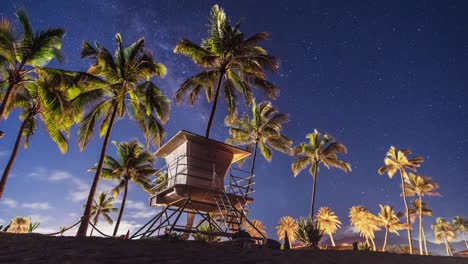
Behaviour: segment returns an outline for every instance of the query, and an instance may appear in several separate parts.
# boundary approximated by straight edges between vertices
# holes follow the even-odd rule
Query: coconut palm
[[[245,230],[253,237],[265,237],[266,235],[266,228],[263,223],[263,222],[257,219],[252,219],[250,220],[251,224],[247,224],[244,222],[245,223],[244,226]]]
[[[384,243],[382,248],[382,252],[386,250],[387,241],[389,232],[399,235],[398,230],[402,230],[406,227],[405,223],[400,222],[400,218],[404,216],[404,214],[400,212],[396,213],[394,211],[393,207],[388,205],[379,205],[380,207],[380,211],[378,215],[379,222],[380,226],[384,227],[385,229],[385,234]]]
[[[411,222],[414,223],[417,217],[421,223],[423,218],[425,216],[432,216],[432,211],[428,206],[426,202],[424,202],[420,201],[422,200],[416,199],[411,202],[411,206],[409,209],[409,213]],[[427,242],[425,234],[424,226],[423,225],[421,229],[422,231],[422,236],[425,254],[426,255],[428,255]],[[420,209],[421,211],[421,216],[420,213]]]
[[[350,222],[354,227],[360,234],[360,235],[366,239],[366,244],[369,245],[369,240],[372,244],[373,250],[376,250],[376,246],[374,241],[375,237],[375,231],[381,231],[379,218],[362,206],[352,206],[349,213]]]
[[[407,199],[406,184],[404,180],[407,176],[406,170],[416,171],[417,168],[421,166],[421,164],[424,160],[423,157],[419,156],[412,158],[407,157],[412,153],[409,149],[398,150],[398,152],[393,145],[391,146],[385,157],[384,162],[385,165],[378,169],[378,173],[382,176],[386,172],[391,180],[398,171],[400,174],[401,186],[403,193],[403,197],[405,208],[405,214],[407,227],[408,239],[408,243],[410,247],[410,254],[413,254],[412,238],[411,233],[411,228],[409,216],[409,209]]]
[[[258,106],[253,99],[252,108],[252,118],[250,119],[249,115],[245,114],[240,118],[235,117],[233,120],[226,119],[226,123],[230,126],[229,133],[231,137],[225,141],[232,145],[246,145],[246,150],[253,153],[249,179],[245,193],[248,194],[252,181],[258,148],[260,145],[260,150],[262,155],[267,161],[271,161],[272,157],[272,149],[289,154],[291,150],[292,141],[285,136],[281,134],[283,124],[288,122],[289,118],[287,114],[280,113],[270,102],[265,101],[258,104]]]
[[[117,212],[119,210],[118,209],[114,207],[114,197],[110,196],[109,198],[107,192],[99,192],[97,200],[94,200],[94,203],[91,208],[91,215],[94,227],[98,225],[99,219],[100,216],[105,217],[104,218],[108,224],[112,225],[113,224],[113,220],[112,219],[109,215],[111,213]],[[94,228],[90,231],[90,235],[91,237],[94,230]]]
[[[286,244],[285,236],[287,235],[289,242],[289,247],[290,249],[292,242],[296,241],[295,237],[295,233],[298,227],[298,225],[295,219],[289,216],[286,216],[281,218],[277,226],[276,227],[277,233],[279,240],[284,240]]]
[[[29,218],[25,217],[16,217],[11,221],[8,229],[7,232],[14,233],[29,233],[31,222],[31,221]]]
[[[68,99],[67,92],[63,90],[54,83],[49,76],[38,71],[37,78],[33,79],[19,91],[15,93],[10,103],[9,107],[5,109],[5,116],[13,109],[14,106],[21,109],[20,119],[22,120],[11,155],[5,168],[0,181],[0,200],[2,196],[10,173],[17,156],[21,144],[24,138],[24,148],[28,147],[30,139],[38,129],[38,121],[42,122],[48,134],[57,145],[62,153],[66,153],[68,149],[68,144],[66,135],[69,129],[74,122],[73,118],[65,114],[70,106]]]
[[[468,243],[465,236],[465,233],[468,229],[468,222],[465,218],[460,216],[456,216],[453,220],[453,227],[454,227],[456,232],[460,232],[462,235],[466,246],[468,249]]]
[[[114,141],[113,144],[117,147],[118,160],[110,156],[106,156],[102,170],[101,177],[107,179],[118,181],[119,183],[112,191],[115,198],[123,190],[124,192],[122,202],[113,235],[116,236],[124,211],[127,198],[129,181],[143,188],[146,192],[150,193],[152,185],[148,177],[154,174],[156,171],[153,167],[153,165],[155,158],[149,151],[145,151],[143,146],[136,140],[133,140],[129,142],[123,142],[119,144]]]
[[[456,238],[456,231],[455,231],[453,226],[449,222],[444,219],[440,217],[436,218],[436,223],[432,224],[431,227],[434,231],[435,241],[440,244],[440,243],[444,243],[445,245],[446,252],[447,256],[452,256],[453,254],[452,249],[451,251],[450,243],[454,241]]]
[[[148,148],[149,143],[159,146],[165,136],[165,132],[161,122],[164,123],[169,119],[170,101],[150,79],[154,77],[163,77],[166,72],[165,66],[154,62],[154,58],[151,52],[144,48],[144,39],[140,39],[128,47],[124,47],[121,35],[116,35],[117,48],[114,57],[108,50],[96,43],[95,47],[84,41],[81,56],[85,58],[90,58],[96,62],[88,69],[87,77],[91,75],[99,80],[93,80],[94,86],[90,86],[86,91],[81,93],[72,101],[77,112],[82,112],[85,108],[89,109],[79,123],[78,140],[81,151],[87,145],[93,136],[96,123],[101,122],[99,134],[104,137],[99,160],[87,201],[83,216],[77,235],[82,236],[86,235],[92,202],[97,188],[108,144],[114,123],[119,119],[124,118],[127,111],[143,130]]]
[[[275,57],[268,55],[267,51],[259,45],[259,42],[269,39],[269,34],[265,32],[257,33],[248,38],[239,30],[240,24],[232,26],[224,11],[217,5],[213,5],[210,16],[210,26],[207,38],[198,45],[187,39],[183,39],[176,45],[174,52],[189,56],[198,66],[203,67],[203,71],[191,77],[184,82],[177,91],[175,97],[177,103],[182,103],[185,97],[192,106],[199,97],[200,93],[204,91],[208,102],[214,101],[207,126],[205,136],[209,137],[212,124],[218,101],[221,89],[227,102],[229,117],[235,117],[239,93],[248,105],[253,99],[253,88],[256,87],[262,90],[271,98],[276,98],[279,92],[275,85],[266,80],[265,70],[278,70],[279,64]]]
[[[313,221],[314,217],[315,197],[316,192],[317,178],[320,165],[323,165],[327,168],[334,167],[346,172],[351,172],[351,165],[348,163],[339,159],[337,155],[341,153],[347,153],[347,149],[346,146],[339,142],[334,140],[332,136],[328,134],[323,135],[316,130],[313,131],[315,132],[307,134],[306,138],[310,139],[308,143],[301,143],[293,149],[293,154],[300,157],[294,161],[291,166],[292,171],[295,177],[303,170],[310,165],[309,172],[313,177],[313,188],[310,215]]]
[[[412,173],[409,173],[409,176],[404,179],[406,186],[405,190],[407,196],[417,196],[419,201],[422,201],[422,196],[441,196],[438,192],[434,191],[439,188],[439,184],[432,182],[432,178],[423,176],[416,175]],[[419,206],[420,211],[418,212],[419,218],[419,241],[420,255],[424,255],[422,241],[423,228],[422,219],[423,219],[422,214],[423,214],[422,210],[422,206]]]
[[[342,223],[341,222],[338,218],[338,217],[330,208],[326,207],[321,207],[318,212],[317,214],[316,221],[319,228],[325,233],[329,235],[332,245],[332,246],[336,246],[332,235],[336,232],[338,228],[340,228]]]
[[[45,30],[34,32],[27,15],[24,10],[18,10],[16,15],[23,29],[19,30],[14,28],[11,22],[6,19],[0,20],[0,73],[3,73],[0,79],[0,90],[6,90],[2,98],[2,102],[0,105],[0,121],[4,118],[6,118],[5,113],[7,109],[12,107],[10,104],[17,91],[20,92],[26,88],[26,85],[33,77],[36,67],[42,67],[55,58],[60,61],[62,57],[60,51],[62,44],[62,38],[65,32],[63,28],[49,28]]]

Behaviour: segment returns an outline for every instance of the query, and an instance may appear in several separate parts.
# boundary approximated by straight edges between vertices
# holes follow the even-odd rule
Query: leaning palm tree
[[[456,232],[460,232],[462,235],[466,246],[468,249],[468,243],[465,236],[465,233],[468,229],[468,222],[465,218],[460,216],[456,216],[453,220],[453,227],[454,227]]]
[[[97,199],[98,200],[94,200],[94,203],[91,208],[91,216],[93,220],[93,225],[96,227],[99,221],[99,217],[102,216],[106,221],[108,223],[112,225],[113,221],[109,214],[113,213],[118,211],[118,209],[114,207],[113,202],[114,204],[114,197],[109,197],[107,196],[108,194],[104,192],[100,192]],[[94,230],[94,228],[90,231],[90,235],[91,237]]]
[[[451,250],[450,243],[453,242],[456,238],[456,231],[455,231],[453,226],[447,221],[440,217],[436,218],[436,223],[432,224],[431,227],[434,231],[434,234],[436,242],[440,244],[440,243],[444,243],[446,251],[447,256],[449,256],[453,255],[452,248]]]
[[[410,249],[410,254],[413,254],[412,238],[411,233],[411,226],[409,216],[409,209],[407,199],[406,184],[404,180],[407,176],[406,170],[416,171],[417,168],[421,166],[421,164],[424,160],[423,156],[419,156],[412,158],[407,157],[411,154],[411,150],[407,149],[399,150],[397,151],[394,146],[391,146],[385,157],[384,161],[385,165],[378,169],[378,173],[382,176],[386,172],[391,180],[398,171],[400,174],[401,186],[403,193],[403,197],[405,208],[405,213],[407,228],[408,238],[408,242]]]
[[[376,246],[374,241],[375,237],[375,232],[380,230],[380,223],[379,218],[362,206],[352,206],[349,213],[350,222],[354,227],[360,234],[360,235],[366,239],[366,245],[370,245],[369,240],[372,244],[373,250],[376,251]]]
[[[2,196],[10,173],[15,161],[21,144],[24,138],[24,147],[27,147],[31,138],[38,129],[38,120],[42,122],[48,134],[57,145],[62,153],[66,153],[68,149],[68,144],[66,135],[69,129],[74,122],[74,119],[65,114],[68,110],[70,106],[69,99],[66,92],[55,85],[47,75],[38,72],[37,78],[31,80],[21,91],[17,91],[10,102],[9,107],[5,109],[5,115],[8,115],[11,110],[15,107],[21,109],[20,119],[22,120],[11,155],[5,168],[0,181],[0,200]]]
[[[315,132],[307,134],[306,138],[310,139],[308,143],[304,142],[293,148],[293,154],[300,157],[294,161],[291,166],[292,171],[295,177],[310,164],[309,172],[313,177],[313,188],[312,195],[310,216],[314,221],[314,215],[315,199],[317,180],[320,165],[323,165],[328,168],[333,167],[337,168],[345,172],[351,172],[351,165],[348,163],[339,159],[337,155],[341,153],[347,153],[347,148],[341,143],[334,140],[332,136],[328,134],[322,135],[316,130],[313,131]]]
[[[329,235],[332,245],[332,246],[336,246],[332,235],[336,232],[338,228],[340,228],[342,223],[341,222],[338,218],[338,217],[330,208],[326,207],[321,207],[318,212],[317,214],[316,221],[319,228],[325,233]]]
[[[290,249],[292,243],[296,240],[295,237],[295,233],[297,229],[298,225],[295,219],[289,216],[286,216],[281,218],[277,226],[276,227],[277,233],[279,240],[284,240],[286,244],[285,235],[287,234],[289,241],[289,247]]]
[[[381,226],[385,228],[385,235],[383,247],[382,246],[382,251],[386,250],[387,241],[389,232],[399,235],[398,231],[401,230],[405,229],[406,226],[405,223],[400,222],[400,218],[403,217],[404,214],[400,212],[396,213],[394,211],[393,207],[388,205],[379,205],[380,207],[380,211],[378,215],[379,223]]]
[[[432,209],[429,208],[426,202],[424,202],[418,199],[416,199],[411,202],[411,206],[409,209],[409,213],[411,222],[414,223],[416,219],[417,217],[421,223],[423,218],[425,216],[432,216]],[[421,229],[422,233],[422,236],[425,255],[429,254],[427,247],[427,242],[425,234],[424,226],[423,225]]]
[[[50,28],[35,33],[24,10],[18,10],[16,14],[23,30],[18,30],[14,28],[11,22],[6,19],[0,20],[0,72],[4,73],[0,82],[0,90],[6,89],[5,93],[2,97],[2,101],[0,105],[0,121],[5,117],[5,113],[9,107],[17,91],[20,92],[25,89],[26,85],[34,75],[36,67],[42,67],[55,58],[60,61],[62,57],[60,51],[62,44],[62,38],[65,32],[63,28]]]
[[[249,234],[253,237],[265,237],[266,235],[266,228],[263,223],[263,222],[257,219],[252,219],[251,221],[250,219],[250,224],[245,224],[244,227]]]
[[[144,39],[140,39],[128,47],[124,47],[121,35],[116,35],[117,48],[114,57],[108,50],[96,43],[95,47],[84,41],[81,56],[85,58],[90,58],[96,62],[88,69],[88,76],[98,77],[86,91],[79,94],[72,102],[77,112],[82,112],[85,108],[89,109],[79,123],[78,136],[79,145],[81,150],[87,145],[93,136],[96,123],[101,122],[99,134],[104,137],[99,160],[82,219],[77,236],[85,236],[90,216],[90,210],[97,188],[108,144],[113,127],[118,118],[123,119],[127,112],[139,124],[145,135],[147,148],[150,142],[159,147],[166,134],[160,122],[164,123],[169,119],[170,101],[150,79],[157,76],[162,78],[166,72],[165,66],[154,62],[154,58],[151,52],[144,48]]]
[[[272,148],[281,152],[289,154],[291,150],[292,141],[282,134],[281,133],[283,124],[288,122],[289,118],[287,114],[280,113],[269,101],[262,102],[257,105],[253,99],[252,108],[252,118],[250,119],[249,115],[245,114],[240,118],[235,117],[233,120],[226,119],[226,123],[230,126],[229,133],[231,137],[225,141],[232,145],[246,145],[246,150],[253,153],[252,163],[250,169],[250,176],[245,193],[248,195],[252,182],[258,147],[260,146],[260,150],[262,155],[267,161],[271,161],[272,157]]]
[[[419,201],[422,202],[422,196],[441,196],[438,192],[434,191],[439,188],[439,184],[432,182],[432,178],[423,176],[416,175],[412,173],[409,173],[409,176],[404,179],[406,186],[405,190],[407,196],[417,196]],[[420,255],[424,255],[422,241],[423,228],[422,219],[423,219],[422,214],[423,214],[422,210],[422,206],[419,206],[419,210],[418,214],[419,218],[419,241]]]
[[[129,181],[143,188],[146,192],[150,193],[152,185],[148,177],[154,174],[156,171],[153,167],[153,165],[155,158],[149,151],[145,151],[143,146],[136,140],[133,140],[129,142],[123,142],[119,144],[117,142],[113,142],[117,149],[118,160],[110,156],[106,156],[102,170],[101,177],[107,179],[118,181],[119,183],[112,191],[115,198],[123,189],[124,192],[122,202],[116,224],[114,229],[113,236],[116,236],[123,214],[127,198]]]
[[[205,70],[185,80],[175,94],[176,103],[181,103],[187,96],[188,103],[193,105],[204,90],[208,102],[214,101],[205,134],[208,139],[221,89],[227,102],[229,116],[234,117],[237,109],[238,93],[242,96],[248,105],[253,99],[253,88],[256,87],[262,90],[271,98],[276,98],[279,93],[275,85],[266,80],[265,70],[276,71],[279,67],[279,63],[275,57],[268,55],[267,51],[259,45],[259,42],[269,39],[269,34],[265,32],[257,33],[248,38],[239,29],[240,25],[232,26],[224,11],[218,5],[214,5],[211,11],[210,26],[207,38],[202,41],[200,46],[187,39],[183,39],[176,45],[174,52],[188,56],[199,66]]]

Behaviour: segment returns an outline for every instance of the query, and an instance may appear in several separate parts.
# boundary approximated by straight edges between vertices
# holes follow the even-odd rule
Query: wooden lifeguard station
[[[156,173],[153,190],[154,194],[149,199],[151,207],[162,207],[161,211],[131,237],[134,238],[145,238],[167,232],[178,232],[183,233],[186,239],[190,233],[199,233],[230,238],[244,226],[251,223],[247,218],[249,211],[249,204],[253,202],[252,195],[254,191],[252,177],[248,172],[231,168],[232,164],[249,156],[249,152],[233,146],[185,131],[180,131],[156,152],[156,156],[164,158],[167,165]],[[201,218],[197,225],[179,223],[183,214],[191,216],[193,221],[195,214]],[[199,227],[204,223],[209,224],[213,232],[200,231]]]

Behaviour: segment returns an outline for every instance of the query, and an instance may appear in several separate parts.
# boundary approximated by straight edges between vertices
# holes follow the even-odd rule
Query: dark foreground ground
[[[425,264],[448,263],[455,264],[468,263],[468,258],[421,256],[415,256],[373,252],[339,251],[308,251],[304,250],[286,251],[275,250],[263,248],[245,249],[226,244],[209,244],[192,241],[176,241],[138,240],[134,241],[118,239],[98,238],[50,237],[34,234],[24,235],[0,233],[0,263],[78,263],[82,264],[89,263],[315,263],[352,263],[373,264]]]

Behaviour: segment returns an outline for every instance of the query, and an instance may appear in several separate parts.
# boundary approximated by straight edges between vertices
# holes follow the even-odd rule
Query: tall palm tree
[[[462,233],[463,239],[468,250],[468,243],[465,236],[465,233],[468,229],[468,222],[465,218],[460,216],[456,216],[453,220],[453,227],[454,227],[456,232],[458,232]]]
[[[360,235],[366,239],[366,244],[369,245],[369,240],[372,244],[373,250],[376,251],[376,246],[374,241],[375,237],[375,231],[381,231],[379,218],[362,206],[352,206],[349,213],[350,222],[354,227],[360,234]]]
[[[107,179],[119,181],[119,183],[112,191],[115,198],[123,189],[124,192],[122,202],[113,234],[113,236],[116,236],[123,214],[127,198],[129,181],[143,188],[146,192],[150,193],[152,185],[148,177],[154,174],[156,171],[153,167],[153,165],[155,158],[149,151],[145,151],[143,146],[136,140],[133,140],[129,142],[123,142],[119,144],[117,142],[113,142],[117,149],[118,159],[115,159],[110,156],[106,156],[103,167],[101,177]]]
[[[409,216],[409,209],[407,200],[406,189],[406,185],[404,179],[407,175],[406,170],[416,171],[417,168],[421,166],[421,164],[424,160],[422,156],[419,156],[412,158],[407,157],[412,153],[409,149],[396,150],[394,146],[391,146],[385,157],[384,162],[385,165],[378,169],[378,173],[382,176],[386,172],[391,180],[398,171],[400,174],[401,186],[403,193],[403,197],[405,208],[405,213],[407,228],[408,238],[408,242],[410,249],[410,254],[413,254],[412,238],[411,233],[411,228]]]
[[[246,150],[254,153],[253,156],[250,171],[250,176],[245,193],[248,194],[253,177],[258,147],[260,146],[260,150],[262,155],[267,161],[271,161],[272,157],[272,148],[281,152],[289,154],[291,150],[292,141],[282,134],[281,133],[283,124],[288,122],[289,118],[288,114],[279,113],[279,112],[270,102],[266,101],[262,102],[257,105],[253,99],[252,108],[252,118],[250,119],[249,115],[245,114],[240,118],[235,117],[233,120],[226,119],[226,123],[230,126],[229,133],[231,137],[225,141],[232,145],[247,145]]]
[[[127,112],[135,119],[143,131],[146,139],[147,148],[150,142],[159,147],[166,134],[160,122],[164,123],[169,119],[170,101],[150,79],[154,77],[163,77],[166,72],[166,66],[154,62],[154,58],[151,52],[144,48],[144,39],[140,39],[128,47],[124,47],[121,35],[116,35],[117,48],[114,56],[105,48],[96,43],[95,47],[91,46],[88,42],[84,41],[81,56],[85,58],[94,59],[94,64],[89,67],[87,75],[100,78],[93,81],[94,85],[78,95],[72,102],[77,112],[83,112],[86,106],[90,106],[89,110],[83,117],[79,123],[78,138],[79,145],[82,150],[91,139],[97,122],[102,119],[99,135],[104,137],[100,156],[80,226],[76,236],[85,236],[90,216],[90,210],[97,188],[109,140],[114,124],[118,118],[123,119]]]
[[[0,122],[5,116],[6,110],[11,107],[10,104],[16,92],[25,89],[26,84],[30,81],[37,67],[44,66],[54,58],[61,61],[62,56],[60,52],[62,44],[62,39],[65,32],[63,28],[49,28],[45,30],[34,32],[27,15],[24,10],[17,10],[16,15],[21,25],[22,30],[13,28],[12,23],[6,19],[0,20],[0,72],[4,73],[0,82],[0,89],[5,88],[6,90],[0,105]]]
[[[416,199],[411,202],[411,207],[409,208],[409,212],[410,218],[412,223],[414,223],[416,219],[417,216],[419,220],[421,223],[423,218],[425,216],[432,216],[432,209],[429,208],[426,202],[424,202],[418,199]],[[425,254],[425,255],[429,255],[429,253],[427,247],[427,242],[425,234],[424,226],[423,225],[421,229],[422,231],[422,236]],[[421,210],[421,215],[420,213]]]
[[[340,228],[342,223],[341,222],[338,218],[338,217],[330,208],[326,207],[321,207],[318,212],[317,215],[316,221],[318,225],[319,228],[329,235],[332,245],[332,246],[336,246],[332,235],[336,232],[338,228]]]
[[[248,105],[253,99],[253,88],[256,87],[262,90],[271,98],[276,98],[279,92],[275,85],[266,80],[265,70],[279,70],[279,63],[275,57],[268,55],[267,51],[259,45],[259,42],[269,39],[269,34],[265,32],[257,33],[248,38],[239,30],[240,24],[232,26],[224,11],[218,5],[214,5],[211,11],[208,36],[198,45],[187,39],[183,39],[176,45],[174,52],[189,56],[198,66],[203,67],[203,71],[191,77],[182,83],[175,96],[176,102],[181,103],[187,96],[188,103],[192,105],[199,97],[200,93],[204,91],[208,102],[214,101],[205,134],[208,139],[217,105],[219,94],[222,90],[227,103],[229,116],[235,117],[239,93]]]
[[[406,227],[405,223],[400,222],[400,218],[404,216],[404,214],[400,212],[396,213],[394,211],[393,207],[388,205],[379,205],[380,207],[380,211],[378,217],[380,223],[379,224],[385,228],[385,234],[384,243],[381,251],[385,251],[387,243],[388,235],[389,232],[399,235],[398,231],[401,230],[405,229]]]
[[[2,175],[0,182],[0,200],[2,196],[10,173],[18,153],[21,143],[24,137],[24,147],[26,148],[29,144],[30,139],[34,134],[38,128],[38,120],[42,121],[49,135],[56,143],[62,153],[66,153],[68,149],[68,144],[66,135],[69,129],[74,122],[74,119],[65,114],[70,107],[67,92],[61,89],[52,82],[50,77],[45,74],[38,72],[38,77],[32,80],[19,91],[15,93],[10,103],[9,107],[5,108],[4,114],[8,115],[11,110],[16,107],[21,109],[20,119],[22,120],[11,155]]]
[[[114,197],[110,196],[110,197],[107,196],[108,194],[104,192],[99,192],[97,200],[94,200],[94,203],[91,208],[91,216],[93,220],[93,224],[95,227],[98,223],[100,215],[101,216],[110,224],[113,225],[113,220],[108,214],[113,213],[118,211],[118,209],[114,207],[113,202],[114,204]],[[92,229],[90,233],[91,237],[94,230],[94,229]]]
[[[439,188],[439,184],[432,182],[432,178],[423,176],[416,175],[412,173],[409,173],[409,176],[404,179],[406,186],[405,190],[407,196],[417,196],[419,201],[422,202],[422,196],[441,196],[438,192],[434,191]],[[419,219],[419,241],[420,255],[424,255],[422,241],[423,228],[422,219],[423,219],[422,214],[423,214],[422,210],[422,206],[419,206],[419,213],[418,211]]]
[[[310,216],[314,221],[314,215],[315,199],[317,180],[320,165],[323,165],[327,168],[334,167],[346,172],[351,172],[351,165],[348,163],[339,159],[337,155],[341,153],[346,154],[347,150],[346,146],[339,142],[334,140],[332,136],[328,134],[323,135],[316,130],[313,132],[306,135],[310,142],[304,143],[306,142],[301,143],[293,149],[293,154],[300,157],[294,161],[291,166],[292,171],[295,177],[310,164],[309,172],[313,177],[313,188],[312,195]]]
[[[255,219],[251,219],[250,221],[252,225],[248,224],[245,224],[244,227],[249,234],[253,237],[259,237],[266,236],[266,228],[261,220]]]
[[[285,240],[286,232],[289,240],[289,247],[290,249],[292,243],[296,240],[295,235],[298,225],[295,219],[289,216],[286,216],[281,218],[277,226],[276,227],[277,233],[279,240]]]
[[[432,224],[431,227],[434,231],[435,240],[439,244],[443,242],[445,245],[446,252],[447,256],[452,256],[453,254],[452,249],[451,251],[450,243],[454,241],[456,238],[456,232],[451,224],[447,221],[440,217],[436,218],[436,223]]]

